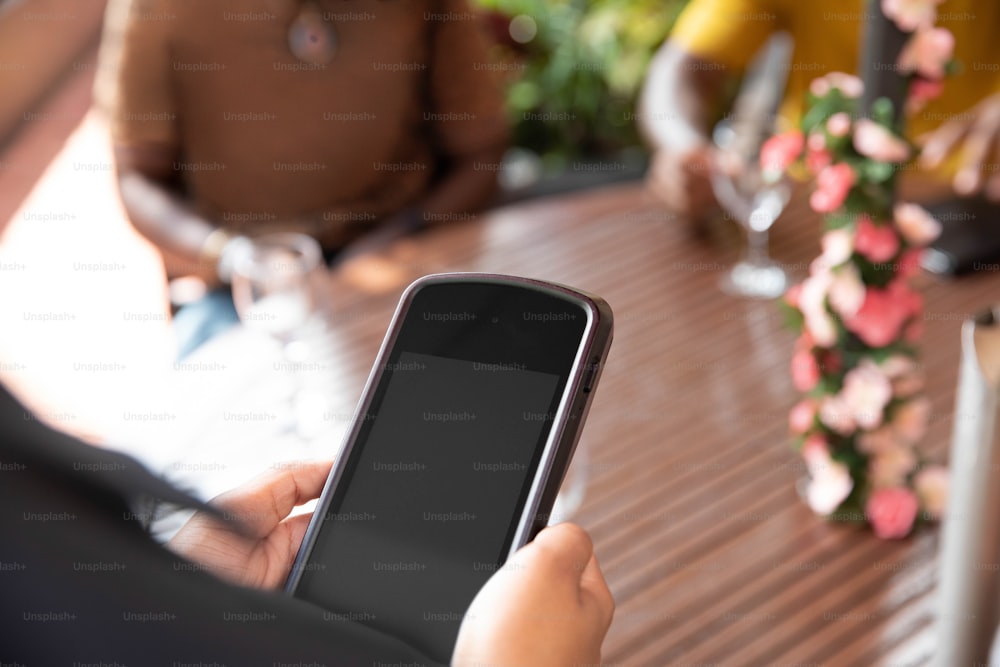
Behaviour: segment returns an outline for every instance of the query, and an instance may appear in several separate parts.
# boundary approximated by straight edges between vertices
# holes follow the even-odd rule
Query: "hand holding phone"
[[[445,274],[418,279],[404,294],[288,580],[287,590],[330,611],[334,620],[364,622],[405,641],[439,662],[449,661],[465,611],[486,580],[545,525],[580,432],[612,338],[611,308],[597,297],[551,283],[484,274]]]
[[[614,601],[598,565],[589,536],[576,525],[563,523],[543,530],[533,541],[517,552],[507,564],[491,577],[474,599],[459,633],[452,664],[458,667],[469,665],[518,665],[524,667],[548,667],[552,665],[601,665],[601,646],[611,622],[614,610]]]

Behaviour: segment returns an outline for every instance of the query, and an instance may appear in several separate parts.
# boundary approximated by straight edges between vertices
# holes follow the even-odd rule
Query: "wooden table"
[[[361,390],[401,290],[415,277],[439,271],[468,270],[510,273],[558,281],[600,294],[614,307],[616,321],[615,342],[581,443],[589,451],[587,496],[576,520],[590,531],[619,608],[605,645],[605,660],[612,665],[924,665],[932,652],[938,530],[931,527],[900,543],[879,541],[864,529],[828,524],[811,514],[794,489],[805,468],[788,443],[787,412],[797,399],[787,371],[794,341],[774,303],[728,298],[716,287],[721,273],[735,258],[739,237],[699,238],[643,197],[638,185],[624,185],[508,207],[466,223],[442,227],[357,258],[331,275],[332,333],[323,366],[335,372],[341,428]],[[956,381],[961,320],[1000,298],[1000,275],[990,272],[946,283],[924,278],[927,303],[924,357],[933,412],[925,449],[933,459],[947,458]],[[818,250],[819,224],[799,202],[775,227],[773,254],[801,277]],[[232,366],[262,363],[253,355],[240,354]],[[331,435],[316,444],[319,453],[331,450]]]

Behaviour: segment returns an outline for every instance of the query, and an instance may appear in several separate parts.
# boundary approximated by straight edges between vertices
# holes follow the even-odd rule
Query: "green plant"
[[[635,106],[650,59],[666,37],[687,0],[475,0],[480,6],[508,18],[523,16],[522,22],[535,29],[533,37],[523,43],[511,38],[501,43],[502,58],[520,63],[521,73],[509,83],[508,104],[515,130],[515,143],[540,153],[550,167],[557,168],[571,159],[582,157],[606,157],[622,149],[640,144],[635,122]],[[506,21],[495,22],[506,30]]]

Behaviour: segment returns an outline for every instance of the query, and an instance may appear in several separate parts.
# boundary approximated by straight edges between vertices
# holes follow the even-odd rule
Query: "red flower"
[[[856,314],[845,321],[845,326],[869,346],[874,348],[883,347],[895,341],[900,335],[902,327],[911,316],[919,312],[922,306],[920,295],[913,292],[901,280],[896,280],[885,289],[870,287],[866,291],[864,302]]]
[[[801,131],[796,130],[772,136],[762,144],[760,155],[760,164],[765,173],[780,175],[796,160],[803,150],[804,138]]]
[[[789,428],[792,433],[797,434],[803,434],[811,428],[815,419],[816,413],[816,404],[812,401],[808,399],[803,399],[792,408],[789,415]]]
[[[806,166],[809,171],[814,174],[818,173],[831,164],[833,160],[833,154],[828,150],[824,149],[818,150],[814,150],[810,148],[807,152],[806,157]]]
[[[944,82],[940,80],[930,80],[918,75],[912,78],[908,91],[906,103],[908,111],[915,112],[921,110],[928,101],[939,98],[942,93],[944,88]]]
[[[865,509],[868,520],[871,524],[876,536],[883,539],[898,539],[907,536],[912,529],[919,507],[919,502],[914,493],[907,489],[900,487],[891,487],[875,490],[868,498]]]
[[[858,220],[855,241],[855,250],[873,263],[886,262],[896,255],[900,245],[898,236],[891,225],[876,226],[868,215],[861,215]]]
[[[812,352],[807,349],[799,349],[793,356],[791,363],[791,375],[796,389],[802,392],[806,392],[812,389],[818,383],[820,376],[820,369]]]
[[[785,303],[794,308],[799,308],[799,300],[802,289],[802,283],[798,283],[788,288],[784,296]]]
[[[855,182],[856,176],[852,168],[847,163],[838,163],[821,169],[817,177],[817,188],[810,197],[810,205],[817,213],[828,213],[834,211],[842,205],[849,191]]]
[[[898,275],[902,278],[909,278],[917,275],[920,271],[920,264],[923,253],[923,249],[919,248],[913,248],[904,253],[899,260],[899,268]]]

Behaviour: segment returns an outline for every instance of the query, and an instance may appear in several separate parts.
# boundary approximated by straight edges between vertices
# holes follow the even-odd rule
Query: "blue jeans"
[[[239,318],[232,299],[231,289],[226,286],[211,290],[202,298],[181,307],[174,316],[173,325],[178,341],[178,360],[182,360],[209,340],[239,323]]]

